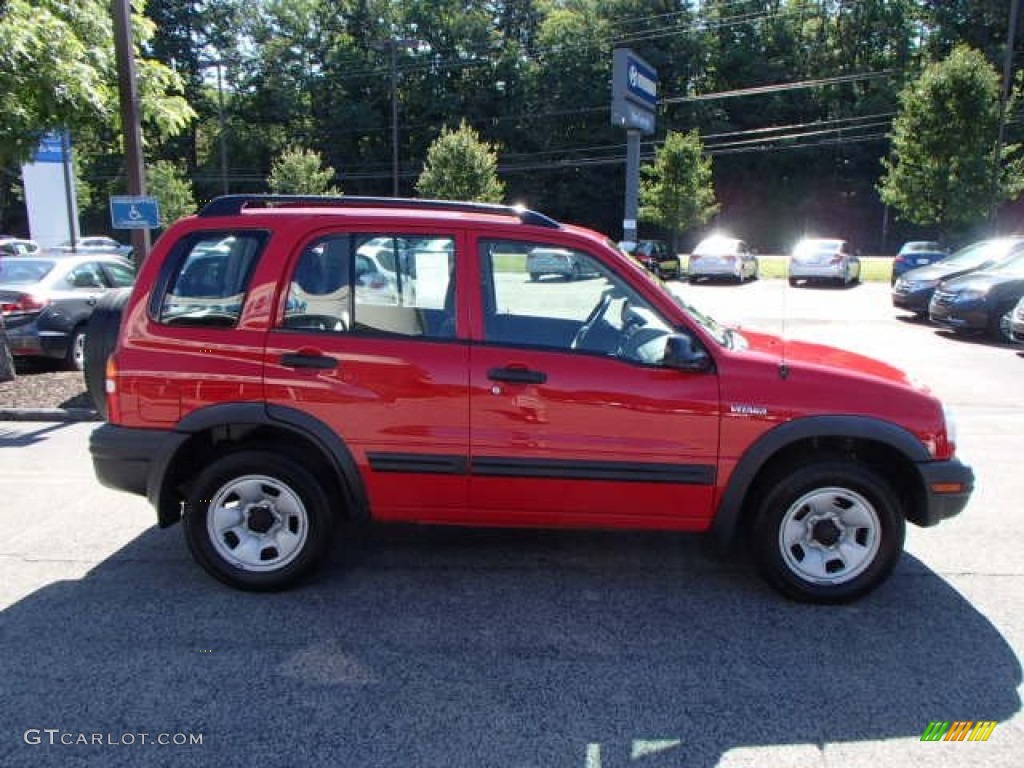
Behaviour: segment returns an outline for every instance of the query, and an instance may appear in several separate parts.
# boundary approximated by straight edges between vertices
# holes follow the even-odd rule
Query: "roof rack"
[[[546,215],[518,206],[458,201],[384,197],[253,194],[237,194],[217,197],[205,205],[199,212],[199,217],[211,217],[237,215],[245,208],[269,208],[303,206],[337,207],[364,206],[400,208],[411,208],[493,214],[518,218],[521,223],[550,228],[560,228],[561,224]]]

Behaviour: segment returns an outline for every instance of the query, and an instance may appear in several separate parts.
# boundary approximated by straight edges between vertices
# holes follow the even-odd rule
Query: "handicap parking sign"
[[[149,196],[111,196],[110,203],[112,225],[113,229],[154,229],[160,227],[159,207],[157,198]]]

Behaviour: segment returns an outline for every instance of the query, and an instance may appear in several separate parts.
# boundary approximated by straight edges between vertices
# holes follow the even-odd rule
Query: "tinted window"
[[[448,338],[455,336],[454,285],[454,239],[449,237],[409,238],[387,235],[338,234],[317,239],[305,247],[297,260],[286,299],[283,326],[288,328],[338,333],[359,332],[391,333],[417,337]]]
[[[247,233],[226,235],[222,234],[193,238],[171,279],[161,302],[158,317],[162,323],[213,326],[234,326],[239,318],[251,277],[265,238],[262,233]]]
[[[114,287],[128,287],[134,284],[135,277],[135,273],[133,269],[127,265],[114,262],[105,262],[102,266],[107,276],[109,283]]]
[[[20,257],[0,258],[0,284],[31,284],[41,281],[53,268],[56,262],[46,259],[31,259]]]
[[[106,287],[106,282],[98,264],[91,262],[78,264],[68,272],[64,279],[65,285],[59,287],[77,290],[94,290]]]

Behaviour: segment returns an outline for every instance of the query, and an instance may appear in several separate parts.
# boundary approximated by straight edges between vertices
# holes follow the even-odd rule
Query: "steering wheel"
[[[581,348],[587,336],[607,311],[611,304],[612,300],[612,291],[604,291],[599,301],[576,333],[571,343],[570,348],[575,349]]]

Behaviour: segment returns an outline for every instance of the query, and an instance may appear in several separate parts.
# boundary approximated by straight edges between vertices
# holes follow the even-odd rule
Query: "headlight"
[[[980,300],[984,300],[988,293],[988,288],[983,289],[970,289],[958,292],[955,297],[954,301],[958,303],[962,303]]]

